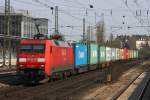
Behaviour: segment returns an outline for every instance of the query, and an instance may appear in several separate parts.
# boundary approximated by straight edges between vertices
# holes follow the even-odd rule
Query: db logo
[[[79,51],[79,58],[84,58],[84,52]]]
[[[35,58],[27,58],[27,62],[36,62],[38,60]]]

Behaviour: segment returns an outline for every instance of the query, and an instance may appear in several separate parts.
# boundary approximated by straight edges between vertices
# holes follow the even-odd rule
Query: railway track
[[[1,70],[0,68],[0,78],[2,78],[12,76],[16,76],[16,69],[9,69]]]
[[[16,71],[13,71],[9,72],[4,72],[0,73],[0,78],[3,78],[11,76],[16,76]]]
[[[81,89],[89,86],[97,81],[102,82],[103,79],[99,79],[103,77],[104,77],[105,73],[106,72],[101,72],[101,75],[100,72],[94,73],[92,73],[90,72],[89,76],[87,72],[83,79],[80,77],[81,78],[77,81],[72,80],[71,83],[66,84],[68,85],[64,85],[60,84],[61,85],[57,86],[57,88],[51,89],[53,91],[48,90],[50,91],[46,91],[43,93],[38,94],[39,96],[36,95],[34,96],[29,97],[27,100],[40,99],[38,98],[44,97],[44,99],[52,98],[50,99],[54,100],[52,99],[56,100],[54,99],[59,100],[60,100],[64,99],[62,100],[70,99],[69,96],[74,93]],[[129,65],[131,66],[137,63],[138,62],[131,62],[133,63],[129,63],[125,64],[128,66]]]
[[[9,86],[17,84],[17,78],[16,71],[12,71],[10,72],[6,72],[0,73],[0,84],[7,84],[5,85]],[[0,85],[0,87],[1,87],[1,86]]]
[[[16,86],[9,90],[9,89],[5,91],[0,91],[0,98],[3,100],[9,100],[7,99],[16,100],[38,100],[42,99],[47,100],[49,98],[54,98],[51,100],[55,99],[60,100],[63,98],[65,98],[77,91],[81,89],[82,88],[88,87],[90,85],[99,80],[104,80],[99,78],[101,78],[104,77],[105,73],[100,71],[101,70],[95,70],[97,71],[93,71],[86,73],[82,74],[71,77],[68,78],[63,80],[59,80],[49,83],[42,85],[35,86],[31,87]],[[131,66],[133,63],[131,63],[130,64]],[[129,63],[128,62],[127,66],[129,64]]]
[[[2,78],[6,78],[12,76],[16,76],[16,67],[11,68],[7,68],[4,67],[0,68],[0,80]]]
[[[92,71],[94,72],[86,73],[83,75],[75,76],[74,78],[70,78],[66,80],[62,80],[46,84],[47,85],[36,86],[38,87],[34,86],[36,87],[25,88],[21,90],[16,91],[7,93],[6,92],[2,94],[1,94],[0,98],[6,99],[11,98],[11,100],[31,100],[35,98],[39,98],[47,96],[52,98],[56,98],[58,96],[54,95],[57,94],[57,93],[62,91],[63,90],[67,89],[68,91],[68,89],[72,90],[74,88],[72,87],[77,88],[78,86],[78,89],[83,87],[83,82],[85,85],[85,83],[93,80],[93,78],[98,77],[99,73],[99,71]],[[66,93],[61,96],[71,93],[70,91],[68,92],[69,91],[65,92]],[[88,84],[90,84],[89,82]],[[76,91],[75,89],[74,91]],[[18,98],[15,98],[16,97]]]
[[[138,100],[142,100],[148,100],[148,98],[146,99],[145,94],[146,94],[147,90],[149,89],[148,86],[150,86],[150,77],[146,82],[146,83],[143,88],[138,98]],[[145,98],[145,99],[144,99],[144,98]]]
[[[111,100],[117,100],[128,88],[130,85],[142,74],[140,74],[132,80],[125,86],[116,94],[112,97],[111,96]]]
[[[81,96],[78,92],[80,92],[77,90],[83,90],[84,91],[89,90],[85,88],[88,88],[89,85],[89,87],[94,86],[99,86],[97,87],[102,86],[106,84],[100,84],[103,82],[99,81],[97,85],[97,82],[91,82],[91,84],[89,80],[89,84],[83,83],[86,85],[82,87],[82,85],[75,88],[72,88],[72,91],[70,92],[67,90],[68,93],[64,94],[60,94],[58,98],[56,99],[59,100],[80,100],[80,97],[76,94],[79,94]],[[127,66],[131,68],[133,67],[131,66],[135,66],[138,62],[135,62],[131,63],[126,63],[124,66],[124,67]],[[96,96],[99,95],[101,95],[97,93],[95,96],[87,100],[95,100]]]
[[[148,72],[150,72],[150,68],[147,68],[149,69],[145,69],[147,70],[143,72],[138,75],[132,80],[130,80],[130,82],[119,90],[114,96],[112,96],[111,100],[117,100],[119,97],[119,100],[122,100],[120,98],[123,93],[133,84],[134,84],[135,81],[141,78],[141,79],[145,77],[142,76]],[[150,85],[150,78],[148,78],[145,82],[144,89],[142,86],[142,93],[141,91],[138,95],[140,96],[135,98],[137,99],[135,100],[144,100],[146,99],[142,99],[144,95],[148,85]]]

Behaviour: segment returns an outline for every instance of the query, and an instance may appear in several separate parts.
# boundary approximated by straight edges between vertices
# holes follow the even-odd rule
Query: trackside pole
[[[112,80],[112,71],[111,73],[112,69],[112,66],[111,68],[110,63],[111,62],[107,63],[107,74],[106,79],[107,77],[107,82],[111,82]]]

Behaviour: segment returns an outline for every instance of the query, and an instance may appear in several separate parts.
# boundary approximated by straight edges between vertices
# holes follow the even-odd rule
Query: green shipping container
[[[97,64],[98,62],[98,45],[96,44],[90,44],[90,64]]]
[[[116,56],[115,51],[116,51],[115,48],[111,48],[111,57],[112,61],[116,60],[116,57],[115,54]]]
[[[99,61],[100,59],[100,63],[107,61],[106,60],[106,48],[103,46],[98,47],[100,48],[99,51],[100,57]]]

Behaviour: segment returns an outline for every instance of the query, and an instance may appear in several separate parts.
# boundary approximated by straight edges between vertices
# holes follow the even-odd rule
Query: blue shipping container
[[[76,43],[74,46],[74,57],[75,55],[74,59],[74,63],[76,68],[80,68],[79,67],[87,64],[87,45],[85,44]]]

